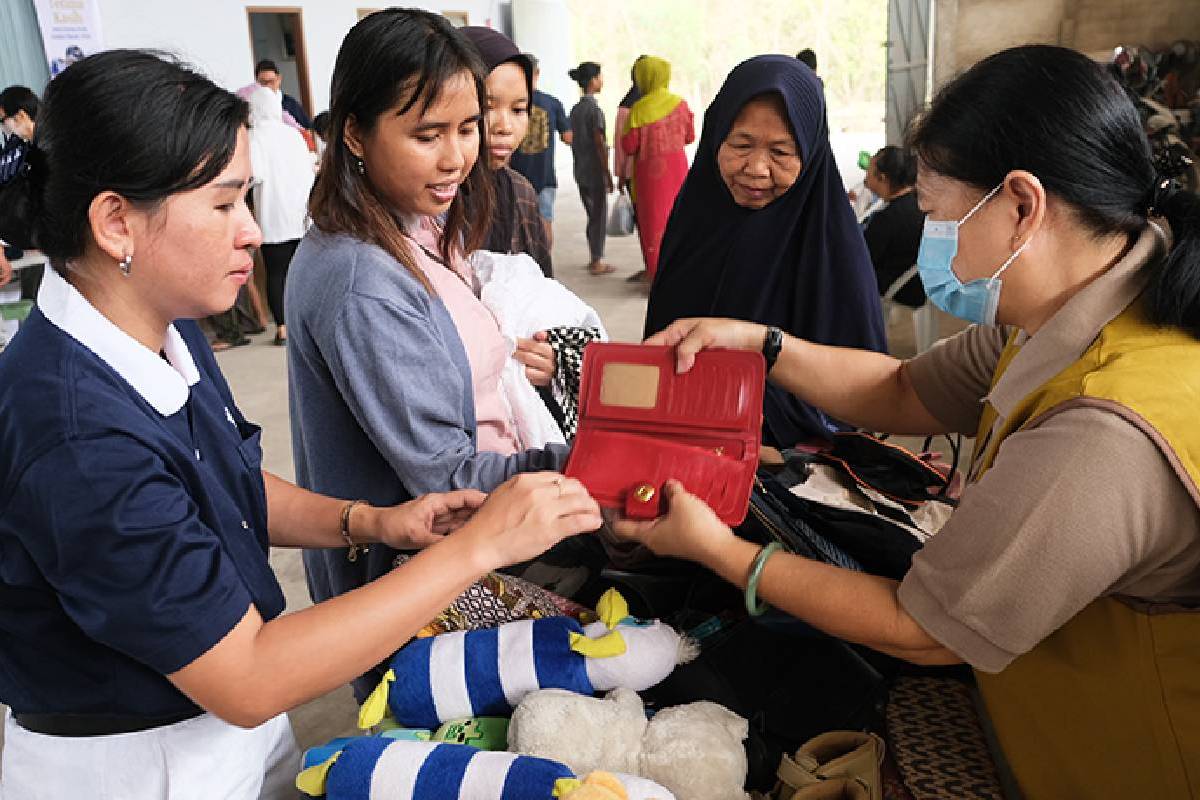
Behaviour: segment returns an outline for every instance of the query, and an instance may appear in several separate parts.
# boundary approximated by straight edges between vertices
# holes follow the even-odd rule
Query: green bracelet
[[[745,605],[748,612],[751,616],[761,616],[769,606],[765,603],[759,602],[757,595],[757,588],[766,563],[771,555],[783,548],[779,542],[771,542],[761,548],[753,563],[745,592]]]

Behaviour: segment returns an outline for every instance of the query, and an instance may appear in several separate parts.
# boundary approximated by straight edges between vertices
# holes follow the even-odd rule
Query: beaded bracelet
[[[753,563],[745,592],[745,605],[748,612],[752,616],[760,616],[769,608],[768,604],[759,601],[757,597],[757,588],[767,561],[771,555],[783,548],[779,542],[771,542],[761,548]]]

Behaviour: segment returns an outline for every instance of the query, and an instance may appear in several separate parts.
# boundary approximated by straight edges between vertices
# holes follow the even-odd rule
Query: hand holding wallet
[[[695,366],[688,373],[676,374],[673,347],[593,342],[584,352],[579,429],[564,473],[581,481],[602,507],[619,509],[631,519],[652,519],[663,514],[662,487],[669,478],[680,481],[687,490],[704,500],[724,523],[733,526],[744,520],[759,456],[765,364],[762,354],[729,350],[707,350],[697,354]]]

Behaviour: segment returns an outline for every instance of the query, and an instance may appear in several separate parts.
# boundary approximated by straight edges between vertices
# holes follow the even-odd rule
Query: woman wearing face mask
[[[294,797],[299,755],[285,711],[330,691],[390,655],[483,572],[536,555],[565,535],[600,524],[598,510],[579,484],[550,475],[522,476],[483,500],[479,491],[451,492],[384,509],[308,492],[261,470],[260,429],[242,416],[195,319],[228,309],[251,274],[251,251],[262,238],[245,201],[251,182],[246,103],[187,68],[144,51],[112,50],[78,61],[50,83],[34,140],[0,183],[0,237],[43,250],[51,260],[26,332],[0,355],[0,701],[7,705],[0,796],[14,800],[181,800]],[[268,562],[268,547],[335,547],[348,540],[397,547],[437,542],[374,585],[312,608],[284,615],[284,596]]]
[[[490,28],[469,25],[458,30],[477,48],[485,67],[487,100],[485,118],[487,129],[487,152],[483,154],[492,181],[495,204],[481,249],[502,253],[526,253],[536,260],[547,278],[553,274],[549,239],[537,205],[537,194],[527,179],[509,166],[512,155],[523,140],[528,127],[534,68],[531,58],[520,52],[509,38]]]
[[[949,522],[915,557],[901,584],[780,554],[737,539],[696,499],[674,488],[669,515],[652,524],[621,527],[657,551],[699,560],[741,587],[753,573],[761,598],[831,634],[919,663],[973,665],[1000,744],[1026,798],[1193,796],[1200,785],[1200,700],[1194,691],[1200,647],[1200,434],[1195,424],[1200,391],[1200,202],[1155,166],[1135,108],[1103,69],[1076,51],[1029,45],[987,58],[943,89],[911,138],[919,160],[918,196],[928,217],[917,263],[932,302],[976,325],[909,361],[772,334],[759,325],[725,320],[681,320],[650,341],[676,345],[682,370],[702,347],[767,348],[771,382],[830,413],[871,430],[916,434],[959,432],[978,437],[969,485]]]
[[[383,506],[431,491],[468,488],[489,491],[517,473],[556,469],[566,460],[564,445],[522,451],[498,380],[510,353],[493,316],[476,297],[466,253],[479,247],[484,230],[466,215],[465,195],[470,192],[472,212],[489,219],[491,188],[482,113],[486,102],[483,68],[471,43],[438,14],[391,8],[365,17],[349,32],[338,54],[332,81],[329,141],[309,206],[313,224],[294,257],[287,288],[289,380],[294,455],[298,484],[318,491]],[[390,572],[397,552],[389,547],[373,547],[364,555],[351,548],[306,551],[306,574],[314,601],[340,595]],[[406,549],[418,549],[435,539],[413,540]],[[369,680],[356,685],[367,692],[375,685]]]
[[[645,331],[649,336],[681,318],[700,316],[730,317],[775,326],[794,336],[829,345],[886,351],[882,313],[871,262],[860,230],[845,200],[845,191],[829,145],[822,87],[812,71],[795,59],[783,56],[758,56],[733,69],[707,111],[699,147],[668,222],[648,306]],[[831,429],[845,427],[803,400],[775,386],[768,386],[764,399],[763,444],[789,448],[802,439],[828,436]]]

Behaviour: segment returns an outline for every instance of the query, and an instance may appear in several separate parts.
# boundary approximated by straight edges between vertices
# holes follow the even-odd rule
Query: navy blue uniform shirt
[[[106,320],[67,282],[48,268],[35,311],[0,358],[0,652],[0,699],[15,711],[165,715],[195,708],[164,676],[193,662],[222,639],[254,604],[265,621],[282,613],[285,597],[268,563],[267,512],[261,469],[260,429],[243,418],[199,328],[191,321],[170,328],[162,356],[151,352]]]

